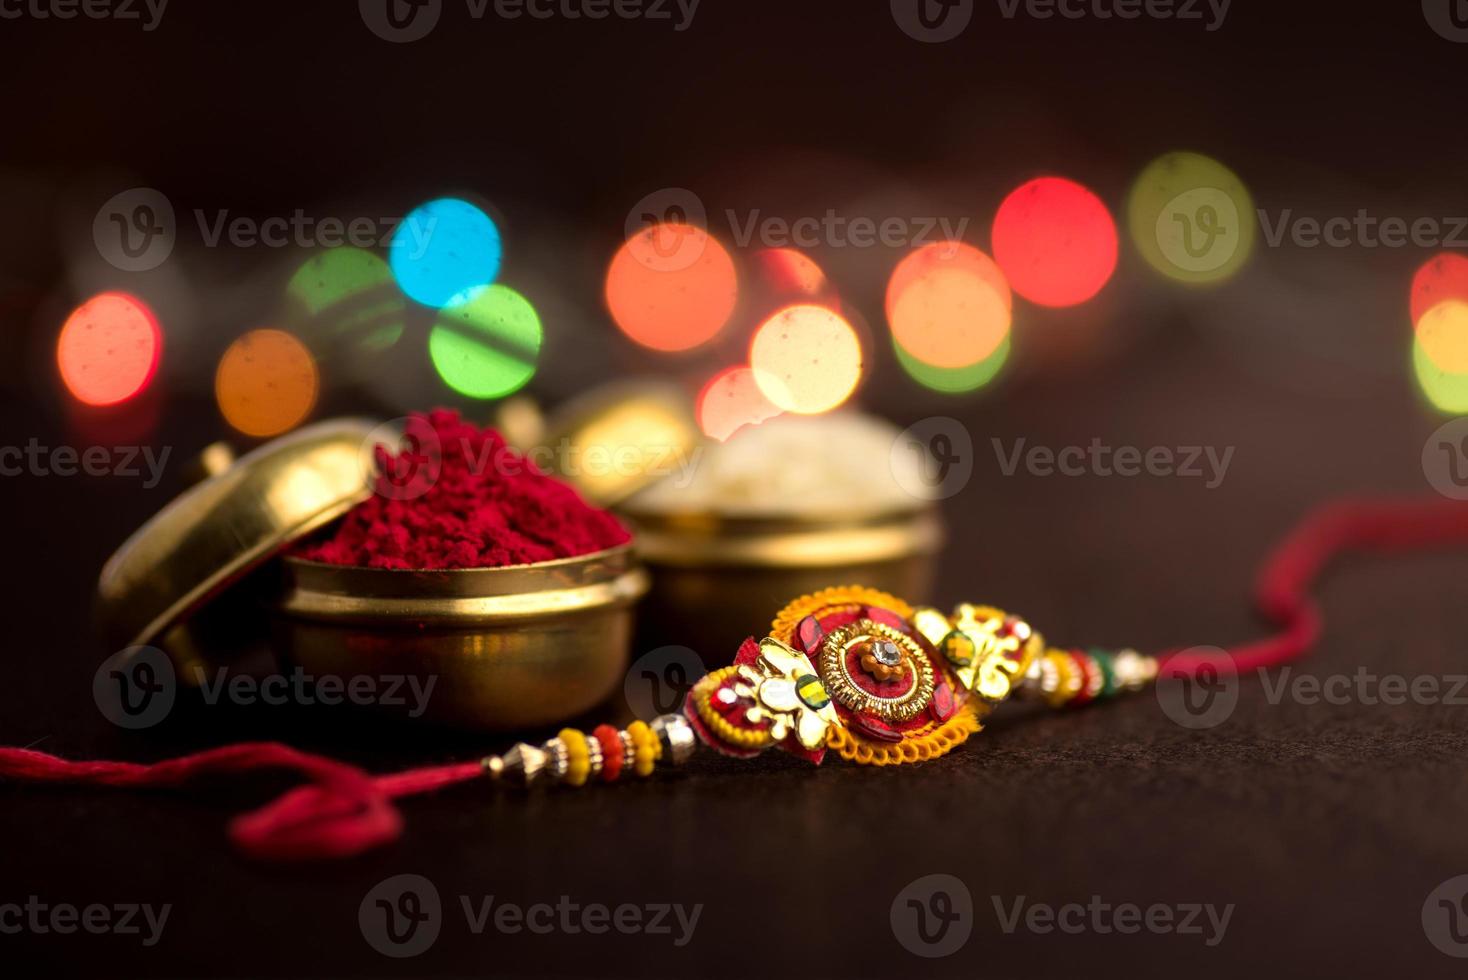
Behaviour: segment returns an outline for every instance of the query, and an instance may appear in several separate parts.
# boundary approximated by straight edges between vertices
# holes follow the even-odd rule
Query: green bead
[[[1088,649],[1089,655],[1094,658],[1102,673],[1103,679],[1103,685],[1096,698],[1108,698],[1114,695],[1117,688],[1116,678],[1113,666],[1113,657],[1111,653],[1100,648],[1093,648]]]

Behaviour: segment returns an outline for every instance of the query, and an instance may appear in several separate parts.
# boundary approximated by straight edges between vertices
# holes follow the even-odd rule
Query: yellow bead
[[[653,772],[656,761],[661,752],[661,747],[657,736],[645,722],[639,720],[630,724],[627,729],[634,745],[634,771],[640,777],[647,777]]]
[[[566,728],[557,735],[565,747],[567,762],[567,767],[563,782],[570,786],[579,787],[585,784],[590,770],[590,754],[586,736],[578,730]]]

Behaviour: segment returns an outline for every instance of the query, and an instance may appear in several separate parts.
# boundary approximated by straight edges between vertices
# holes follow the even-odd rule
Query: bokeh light
[[[998,348],[985,359],[965,368],[939,368],[924,363],[907,352],[894,340],[893,346],[899,363],[907,374],[925,387],[944,394],[959,394],[974,391],[990,383],[1000,372],[1007,361],[1011,347],[1011,340],[1007,335]]]
[[[493,220],[475,205],[459,198],[441,198],[421,205],[406,216],[395,231],[389,247],[390,267],[402,291],[422,305],[438,308],[465,302],[494,281],[499,271],[502,255],[501,235]]]
[[[1145,261],[1164,276],[1186,283],[1211,283],[1228,279],[1248,261],[1256,236],[1256,216],[1251,196],[1240,179],[1220,162],[1197,153],[1177,152],[1164,155],[1148,165],[1134,183],[1128,201],[1128,221],[1131,238]]]
[[[68,317],[58,337],[56,355],[61,378],[69,392],[80,402],[94,406],[114,405],[134,397],[148,387],[157,372],[162,350],[162,331],[152,311],[138,298],[122,292],[107,292],[95,296],[79,307]]]
[[[1433,364],[1446,373],[1455,375],[1468,374],[1468,304],[1460,300],[1450,299],[1439,303],[1428,310],[1416,323],[1416,343]]]
[[[993,257],[1015,292],[1037,304],[1054,307],[1072,306],[1092,298],[1108,282],[1116,267],[1118,248],[1117,228],[1109,211],[1096,195],[1078,183],[1058,177],[1044,177],[1027,182],[1007,196],[997,211],[992,230]]]
[[[605,297],[614,322],[630,339],[653,350],[672,352],[693,349],[716,336],[732,315],[738,296],[738,283],[733,261],[726,249],[704,230],[692,225],[664,223],[647,228],[628,239],[614,256],[607,273]]]
[[[465,303],[443,311],[429,335],[429,353],[435,368],[444,382],[458,393],[477,399],[492,399],[506,396],[523,387],[535,374],[542,342],[542,325],[536,310],[524,296],[507,286],[497,284],[487,288]]]
[[[993,260],[977,249],[960,242],[944,242],[927,245],[905,257],[894,270],[887,289],[886,308],[894,340],[911,356],[933,367],[949,369],[969,368],[991,356],[1005,339],[1011,326],[1012,296],[1007,280]]]
[[[794,248],[783,247],[762,249],[755,254],[753,262],[760,285],[770,294],[790,301],[824,299],[831,291],[831,286],[823,270],[812,258]]]
[[[274,436],[292,429],[308,417],[317,400],[320,379],[315,359],[300,340],[288,332],[272,328],[251,330],[236,340],[225,352],[216,370],[215,391],[220,411],[228,423],[243,434],[261,438]]]
[[[714,376],[704,387],[698,397],[696,406],[699,426],[706,436],[722,442],[743,426],[757,424],[782,414],[781,409],[769,400],[759,387],[753,369],[743,365],[727,368]]]
[[[757,329],[750,347],[750,362],[758,388],[770,402],[783,411],[801,414],[816,414],[836,408],[850,397],[860,381],[863,361],[861,345],[855,329],[843,316],[825,307],[803,303],[776,312]]]
[[[1431,259],[1418,269],[1414,277],[1411,290],[1410,311],[1412,323],[1416,326],[1429,310],[1446,300],[1459,300],[1468,303],[1468,257],[1450,253],[1443,253]]]
[[[1457,373],[1443,370],[1428,354],[1420,341],[1415,339],[1412,346],[1412,361],[1414,374],[1423,393],[1433,406],[1444,413],[1459,415],[1468,415],[1468,373]]]
[[[394,345],[401,337],[405,324],[406,305],[394,284],[394,277],[388,263],[379,256],[360,248],[342,246],[319,253],[308,260],[295,272],[287,287],[287,296],[309,319],[313,327],[323,328],[334,336],[354,340],[368,350],[381,351]]]

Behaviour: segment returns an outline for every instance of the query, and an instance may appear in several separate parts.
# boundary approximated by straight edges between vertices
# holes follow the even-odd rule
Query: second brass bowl
[[[624,680],[633,634],[633,605],[647,589],[647,576],[634,559],[629,545],[585,556],[503,568],[407,571],[329,565],[288,557],[284,560],[286,585],[275,622],[279,648],[297,667],[314,676],[393,678],[414,676],[422,687],[433,679],[423,719],[465,729],[502,730],[554,724],[590,709],[608,697]]]
[[[639,650],[674,644],[691,648],[710,666],[727,662],[744,638],[764,635],[775,613],[795,597],[834,586],[864,585],[915,601],[925,600],[933,584],[935,556],[941,542],[941,523],[935,507],[844,519],[742,518],[701,515],[658,515],[630,512],[626,516],[637,526],[638,551],[652,574],[652,588],[642,608],[638,634]]]

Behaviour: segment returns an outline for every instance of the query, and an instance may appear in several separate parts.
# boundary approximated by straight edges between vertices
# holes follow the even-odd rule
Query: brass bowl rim
[[[894,560],[934,553],[941,548],[943,524],[939,507],[929,506],[914,510],[889,512],[858,520],[811,522],[750,522],[725,520],[669,522],[654,526],[637,522],[639,553],[649,565],[700,568],[828,569]]]
[[[621,545],[579,555],[534,562],[495,566],[484,566],[464,568],[411,568],[401,569],[379,568],[363,565],[351,565],[317,561],[290,554],[280,556],[289,564],[323,570],[339,570],[343,572],[409,576],[431,575],[436,576],[477,575],[486,576],[490,573],[505,573],[570,566],[633,551],[636,545],[635,536],[633,540]]]
[[[453,628],[504,625],[630,605],[647,592],[650,577],[637,559],[632,543],[579,556],[517,565],[464,569],[389,569],[337,565],[288,557],[286,590],[276,609],[286,616],[333,623],[371,622],[384,626],[428,623]]]

